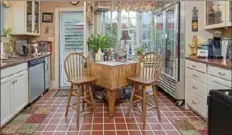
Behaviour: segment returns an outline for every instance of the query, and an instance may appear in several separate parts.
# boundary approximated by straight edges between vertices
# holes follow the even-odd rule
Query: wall
[[[203,11],[203,5],[202,1],[186,1],[186,10],[185,14],[186,18],[186,28],[185,33],[186,39],[185,41],[186,45],[185,52],[185,56],[188,56],[188,52],[189,48],[188,41],[192,40],[194,35],[197,35],[200,41],[208,39],[213,37],[212,31],[208,31],[204,30],[203,17],[205,17]],[[195,6],[197,7],[198,13],[198,32],[192,32],[192,16],[193,12],[192,11]]]
[[[79,4],[75,6],[70,4],[70,2],[63,2],[61,1],[57,2],[53,1],[51,2],[45,1],[41,2],[43,1],[40,2],[41,8],[41,14],[40,19],[41,17],[40,32],[40,36],[38,37],[31,37],[32,42],[33,41],[38,40],[49,40],[53,42],[53,55],[51,57],[51,64],[52,76],[52,80],[55,80],[55,59],[57,59],[58,59],[58,57],[56,58],[54,54],[57,53],[55,52],[60,50],[55,50],[55,46],[58,46],[55,43],[55,12],[55,8],[64,7],[84,7],[84,2],[80,2]],[[51,23],[46,23],[42,22],[42,13],[44,12],[53,13],[53,22]],[[46,34],[45,32],[45,28],[47,27],[47,25],[50,30],[49,29],[49,33]]]

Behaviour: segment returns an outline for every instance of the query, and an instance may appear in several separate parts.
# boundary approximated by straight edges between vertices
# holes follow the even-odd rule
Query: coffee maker
[[[27,56],[28,53],[28,49],[27,40],[18,40],[16,41],[15,42],[15,46],[17,55],[23,56]]]
[[[222,54],[222,42],[221,38],[222,36],[220,32],[215,32],[214,35],[213,39],[208,39],[208,58],[221,59],[224,57],[220,54]]]

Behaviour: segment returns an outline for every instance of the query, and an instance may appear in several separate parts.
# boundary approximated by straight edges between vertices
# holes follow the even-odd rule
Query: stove
[[[231,129],[232,121],[232,89],[228,89],[226,90],[211,90],[209,94],[207,104],[208,102],[208,135],[232,135],[232,127]]]

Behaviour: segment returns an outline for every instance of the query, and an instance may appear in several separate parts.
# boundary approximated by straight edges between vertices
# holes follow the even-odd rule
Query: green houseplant
[[[9,43],[8,42],[9,46],[9,49],[11,50],[9,50],[11,54],[14,50],[13,49],[13,42],[12,33],[12,29],[10,28],[4,28],[3,32],[3,36],[7,38]]]
[[[142,47],[138,47],[136,50],[136,53],[139,59],[141,59],[143,55],[143,48]]]
[[[112,42],[113,40],[110,36],[97,34],[98,35],[91,35],[88,40],[87,42],[89,50],[91,50],[95,53],[97,53],[99,49],[104,50],[104,49],[113,47],[113,42]]]

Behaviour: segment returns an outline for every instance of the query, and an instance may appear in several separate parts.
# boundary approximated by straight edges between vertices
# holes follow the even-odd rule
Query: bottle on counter
[[[108,55],[107,51],[105,51],[104,56],[104,61],[108,61]]]

